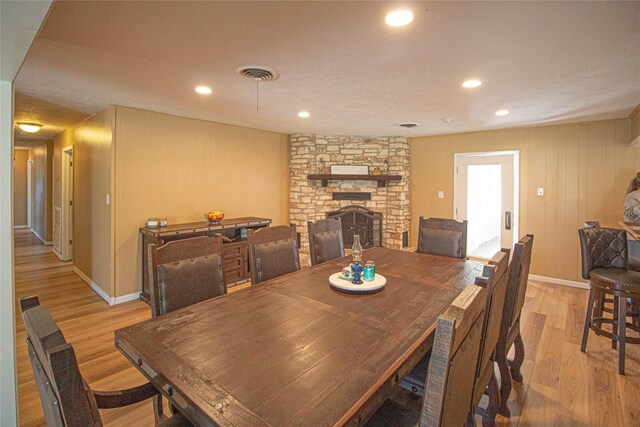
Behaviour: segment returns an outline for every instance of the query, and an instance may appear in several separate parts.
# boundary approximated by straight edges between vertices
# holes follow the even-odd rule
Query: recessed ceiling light
[[[210,87],[206,86],[197,86],[195,89],[196,92],[200,94],[210,94],[212,93],[212,89]]]
[[[509,114],[509,111],[505,109],[501,109],[493,113],[497,116],[504,116]]]
[[[34,133],[39,131],[43,125],[34,123],[18,122],[17,123],[18,127],[22,130],[29,133]]]
[[[449,118],[445,118],[441,119],[442,122],[446,124],[451,124],[453,121],[453,119]]]
[[[409,10],[395,10],[397,11],[389,12],[386,16],[385,21],[387,25],[395,27],[403,26],[407,25],[413,21],[414,17],[413,13]]]
[[[302,118],[306,118],[310,117],[310,113],[306,111],[301,111],[298,113],[298,117]]]
[[[473,88],[478,87],[482,85],[482,82],[479,80],[475,79],[471,79],[463,82],[462,86],[466,88]]]

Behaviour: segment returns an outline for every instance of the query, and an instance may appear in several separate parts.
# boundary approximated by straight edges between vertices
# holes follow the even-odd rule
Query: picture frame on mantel
[[[369,165],[331,165],[331,174],[344,175],[369,175]]]

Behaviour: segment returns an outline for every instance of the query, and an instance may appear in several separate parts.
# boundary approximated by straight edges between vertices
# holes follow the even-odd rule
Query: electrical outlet
[[[537,196],[544,196],[544,188],[540,187],[538,187],[536,191]]]
[[[444,191],[440,190],[439,192],[438,190],[438,198],[440,199],[444,199]]]

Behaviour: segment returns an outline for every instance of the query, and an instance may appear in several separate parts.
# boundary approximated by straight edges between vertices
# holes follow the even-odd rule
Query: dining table
[[[386,277],[386,284],[381,291],[370,294],[346,294],[330,286],[329,277],[351,263],[351,257],[340,258],[307,268],[146,321],[115,331],[115,345],[168,400],[178,410],[196,425],[226,425],[277,426],[300,425],[323,426],[364,424],[402,379],[429,351],[433,344],[436,321],[462,290],[483,273],[483,264],[467,260],[378,247],[364,250],[363,261],[374,261],[376,273]]]

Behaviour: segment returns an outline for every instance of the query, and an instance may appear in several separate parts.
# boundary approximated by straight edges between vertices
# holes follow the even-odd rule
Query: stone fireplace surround
[[[331,136],[304,134],[292,134],[290,138],[289,188],[290,200],[289,215],[291,223],[296,225],[301,237],[300,257],[303,265],[309,264],[309,254],[307,228],[307,222],[326,218],[326,213],[351,205],[362,206],[382,214],[382,246],[398,249],[403,247],[403,233],[410,231],[409,173],[410,152],[408,139],[403,137],[381,137]],[[321,166],[342,165],[369,165],[371,170],[376,167],[383,168],[385,160],[389,162],[387,174],[403,176],[400,181],[389,181],[386,187],[378,187],[377,181],[345,181],[329,180],[327,187],[322,187],[320,180],[307,180],[307,175],[319,173]],[[371,200],[333,200],[333,192],[371,192]]]

